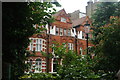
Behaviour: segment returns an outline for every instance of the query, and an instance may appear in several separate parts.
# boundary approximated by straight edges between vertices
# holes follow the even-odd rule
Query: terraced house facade
[[[46,29],[46,31],[43,31],[42,34],[36,34],[32,36],[29,38],[31,41],[27,49],[31,54],[34,54],[35,52],[35,55],[28,58],[28,62],[27,60],[26,63],[30,63],[31,65],[31,67],[29,71],[30,72],[38,73],[45,72],[48,70],[48,72],[53,73],[57,72],[56,71],[56,62],[55,64],[56,57],[55,57],[51,59],[47,60],[47,58],[41,54],[41,51],[46,53],[47,54],[52,54],[53,50],[50,47],[50,45],[53,45],[53,41],[59,42],[60,44],[64,43],[68,46],[67,48],[68,50],[72,50],[76,51],[78,55],[85,55],[86,53],[86,45],[87,45],[86,41],[85,24],[91,24],[91,22],[88,16],[87,16],[73,20],[71,20],[69,15],[66,13],[64,9],[62,9],[52,16],[55,18],[55,22],[52,23],[43,27],[47,28]],[[34,28],[41,27],[42,26],[35,25]],[[90,43],[88,43],[88,46],[94,46]],[[89,34],[89,37],[93,37],[91,36],[93,35]],[[61,59],[60,64],[62,64],[62,60]],[[91,30],[89,31],[91,32]]]

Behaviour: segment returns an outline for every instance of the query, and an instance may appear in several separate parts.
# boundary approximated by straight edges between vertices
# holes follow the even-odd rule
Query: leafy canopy
[[[30,40],[29,42],[29,37],[33,35],[35,32],[36,31],[33,25],[37,24],[41,26],[52,22],[53,21],[52,14],[56,13],[55,12],[55,9],[52,8],[52,5],[46,2],[44,3],[37,2],[33,3],[27,3],[29,2],[22,3],[12,2],[10,3],[3,3],[2,6],[3,17],[2,18],[3,26],[2,30],[3,34],[3,46],[2,50],[3,54],[3,63],[5,63],[6,62],[11,64],[12,66],[12,75],[14,79],[19,76],[23,74],[25,69],[24,60],[26,60],[27,55],[26,54],[26,48],[28,47]],[[53,9],[52,11],[48,10],[49,8]],[[5,70],[6,70],[7,69],[2,69]],[[5,72],[7,71],[3,71]]]

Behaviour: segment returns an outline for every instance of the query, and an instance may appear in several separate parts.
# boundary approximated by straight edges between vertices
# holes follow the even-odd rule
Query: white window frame
[[[83,55],[83,50],[81,46],[80,49],[80,54]]]
[[[36,39],[36,47],[35,51],[42,51],[42,44],[43,46],[42,41],[44,40],[40,39]]]
[[[62,22],[66,23],[66,19],[63,17],[61,17],[61,22]]]
[[[46,46],[45,48],[46,44],[47,43],[43,43],[43,41],[46,42],[46,40],[41,38],[30,38],[31,41],[29,47],[30,49],[29,50],[33,51],[33,48],[35,48],[35,51],[42,51],[44,48],[44,53],[46,48]],[[36,42],[33,41],[36,40]],[[35,47],[34,45],[35,43]]]
[[[60,36],[63,36],[63,30],[64,29],[60,28]]]
[[[71,31],[72,30],[68,29],[68,36],[71,36]]]
[[[73,50],[73,43],[68,43],[68,48],[69,50]]]
[[[30,45],[30,50],[33,51],[33,45],[34,39],[30,38],[30,42],[31,40]]]
[[[42,60],[40,58],[40,61],[35,61],[35,73],[39,73],[42,72]],[[39,59],[39,58],[38,57],[38,59]],[[36,60],[37,60],[37,59],[36,58]],[[36,63],[37,63],[37,64],[36,65]]]
[[[67,30],[65,28],[64,30],[64,36],[68,35],[67,34]]]
[[[82,32],[82,39],[85,39],[85,32]]]
[[[56,35],[59,35],[59,28],[56,27]]]
[[[54,65],[58,65],[57,62],[54,61],[56,61],[54,57],[53,62],[53,72],[57,72],[55,71],[54,70]]]

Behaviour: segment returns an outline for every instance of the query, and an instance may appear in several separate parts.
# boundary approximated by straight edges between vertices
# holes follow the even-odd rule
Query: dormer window
[[[61,22],[65,22],[66,24],[66,19],[62,17],[61,18]]]

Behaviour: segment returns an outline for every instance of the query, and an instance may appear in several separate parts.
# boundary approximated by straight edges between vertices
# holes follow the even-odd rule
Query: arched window
[[[35,72],[41,72],[41,59],[37,58],[39,59],[36,59],[35,64]]]

